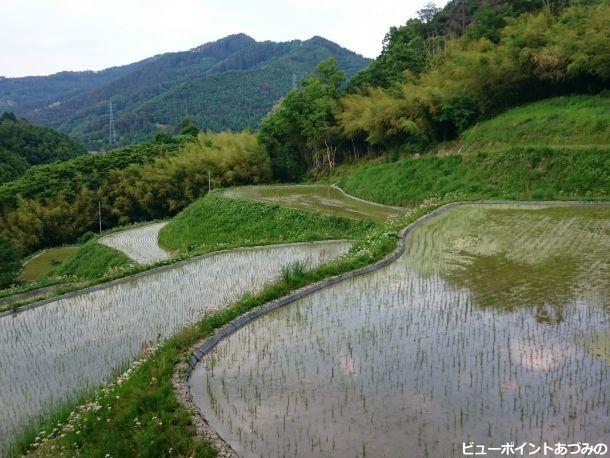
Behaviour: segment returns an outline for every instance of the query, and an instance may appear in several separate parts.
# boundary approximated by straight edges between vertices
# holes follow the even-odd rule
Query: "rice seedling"
[[[462,443],[472,440],[492,447],[509,442],[606,442],[610,436],[610,385],[606,346],[610,292],[610,234],[608,230],[610,211],[607,207],[559,208],[508,206],[459,206],[413,231],[404,257],[382,270],[334,285],[252,322],[219,344],[197,367],[190,380],[191,392],[204,417],[239,454],[251,456],[462,456]]]
[[[280,278],[285,267],[297,263],[310,268],[342,255],[349,249],[349,242],[334,242],[285,245],[237,250],[194,259],[171,268],[77,295],[58,299],[44,306],[0,318],[0,451],[26,425],[45,415],[64,402],[73,399],[106,381],[153,345],[170,336],[186,325],[236,301],[246,293],[260,291],[265,284]]]
[[[168,222],[161,222],[112,233],[101,238],[98,242],[123,252],[130,258],[141,264],[148,264],[163,260],[170,259],[171,255],[166,251],[160,247],[157,241],[159,232]]]

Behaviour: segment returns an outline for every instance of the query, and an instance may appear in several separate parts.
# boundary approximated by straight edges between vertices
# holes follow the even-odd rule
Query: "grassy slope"
[[[559,97],[525,105],[512,109],[492,119],[479,123],[462,134],[460,140],[461,153],[466,154],[480,150],[496,150],[511,146],[550,146],[558,148],[569,146],[609,146],[610,138],[610,92],[596,96],[584,95]]]
[[[425,155],[418,158],[404,158],[391,163],[364,164],[353,167],[340,168],[328,178],[337,183],[346,191],[359,197],[390,205],[411,205],[431,198],[443,201],[482,199],[585,199],[610,199],[610,150],[594,149],[511,148],[499,153],[480,153],[468,158],[459,155],[439,156]]]
[[[181,252],[204,252],[233,247],[304,241],[350,238],[358,237],[373,226],[372,222],[354,220],[336,216],[331,216],[275,205],[266,204],[243,200],[222,198],[215,194],[210,194],[192,204],[179,214],[159,232],[159,241],[162,246]]]
[[[49,277],[56,276],[73,276],[88,279],[97,279],[116,272],[122,269],[127,269],[134,263],[127,256],[117,250],[98,243],[96,239],[93,239],[84,244],[78,251],[49,273]]]
[[[477,199],[610,199],[610,98],[606,95],[593,96],[567,96],[534,103],[512,109],[495,118],[482,122],[463,133],[459,141],[452,145],[450,154],[425,154],[418,158],[406,157],[394,162],[385,163],[379,161],[340,167],[327,179],[338,183],[344,190],[359,197],[390,205],[411,205],[431,198],[443,201]]]

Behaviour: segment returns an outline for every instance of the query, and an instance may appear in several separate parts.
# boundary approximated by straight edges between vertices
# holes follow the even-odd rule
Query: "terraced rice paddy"
[[[610,386],[608,333],[610,326],[610,207],[457,206],[456,207],[416,229],[409,237],[407,251],[398,261],[382,270],[337,284],[254,321],[224,340],[198,365],[189,382],[196,404],[214,429],[242,456],[462,456],[462,443],[472,441],[494,448],[506,443],[607,442],[610,438]]]
[[[39,279],[50,270],[78,251],[79,247],[60,247],[47,249],[34,256],[25,263],[23,270],[20,275],[20,279],[26,281],[35,281]]]
[[[316,185],[283,185],[281,186],[252,186],[229,189],[222,193],[228,197],[239,198],[279,204],[294,207],[307,209],[328,214],[360,219],[368,219],[378,222],[383,222],[391,215],[402,213],[401,209],[389,207],[357,199],[344,194],[341,190],[330,186]]]
[[[170,259],[171,255],[159,246],[158,241],[158,233],[168,222],[161,222],[116,232],[100,238],[99,242],[112,248],[122,251],[130,258],[141,264],[148,264],[163,260]]]
[[[263,286],[281,275],[282,269],[296,262],[314,266],[343,254],[349,247],[349,242],[334,242],[295,244],[236,250],[198,258],[91,291],[58,299],[39,307],[0,317],[0,451],[22,427],[67,400],[102,383],[135,358],[145,348],[175,332],[186,324],[237,300],[245,293],[259,291]]]

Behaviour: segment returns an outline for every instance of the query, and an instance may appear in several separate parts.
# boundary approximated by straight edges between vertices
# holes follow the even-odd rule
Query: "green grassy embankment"
[[[503,149],[510,146],[537,147],[546,146],[555,148],[600,146],[609,148],[610,136],[610,91],[596,96],[588,95],[576,95],[548,99],[514,108],[489,120],[481,122],[461,134],[459,143],[460,153],[466,155],[483,150],[488,151]]]
[[[49,277],[60,276],[66,276],[87,279],[96,279],[111,275],[116,276],[117,272],[126,271],[136,263],[121,252],[97,242],[97,239],[92,239],[87,242],[75,253],[54,269],[48,275]]]
[[[320,240],[357,238],[374,226],[373,222],[350,219],[338,216],[327,215],[276,205],[243,200],[224,198],[212,193],[190,205],[165,226],[159,233],[159,242],[163,247],[183,253],[201,253],[237,247]]]
[[[417,157],[409,156],[392,161],[388,157],[352,165],[341,166],[322,180],[338,183],[346,192],[365,199],[385,204],[408,206],[431,199],[439,202],[480,199],[601,200],[610,198],[610,97],[606,95],[592,96],[568,96],[545,100],[512,109],[492,119],[480,123],[464,132],[458,141]]]
[[[485,199],[566,200],[601,200],[610,198],[610,150],[592,148],[582,149],[510,148],[501,152],[493,153],[480,152],[473,156],[449,155],[445,156],[425,155],[416,158],[406,157],[394,162],[369,164],[365,163],[354,166],[341,167],[324,179],[336,183],[347,192],[361,198],[391,205],[409,206],[430,199],[441,202],[447,201]]]

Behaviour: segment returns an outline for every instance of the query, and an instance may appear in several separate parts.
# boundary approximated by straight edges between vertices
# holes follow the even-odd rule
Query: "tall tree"
[[[269,153],[275,178],[284,181],[293,181],[301,177],[308,168],[319,168],[325,165],[333,167],[335,163],[335,150],[333,138],[336,132],[334,115],[340,94],[340,88],[345,76],[340,72],[334,59],[330,58],[318,65],[315,74],[305,79],[298,89],[292,90],[286,97],[270,114],[263,122],[259,132],[259,139]]]
[[[11,242],[5,234],[0,233],[0,287],[4,287],[9,285],[14,282],[21,268],[21,263],[19,255],[17,251]]]

